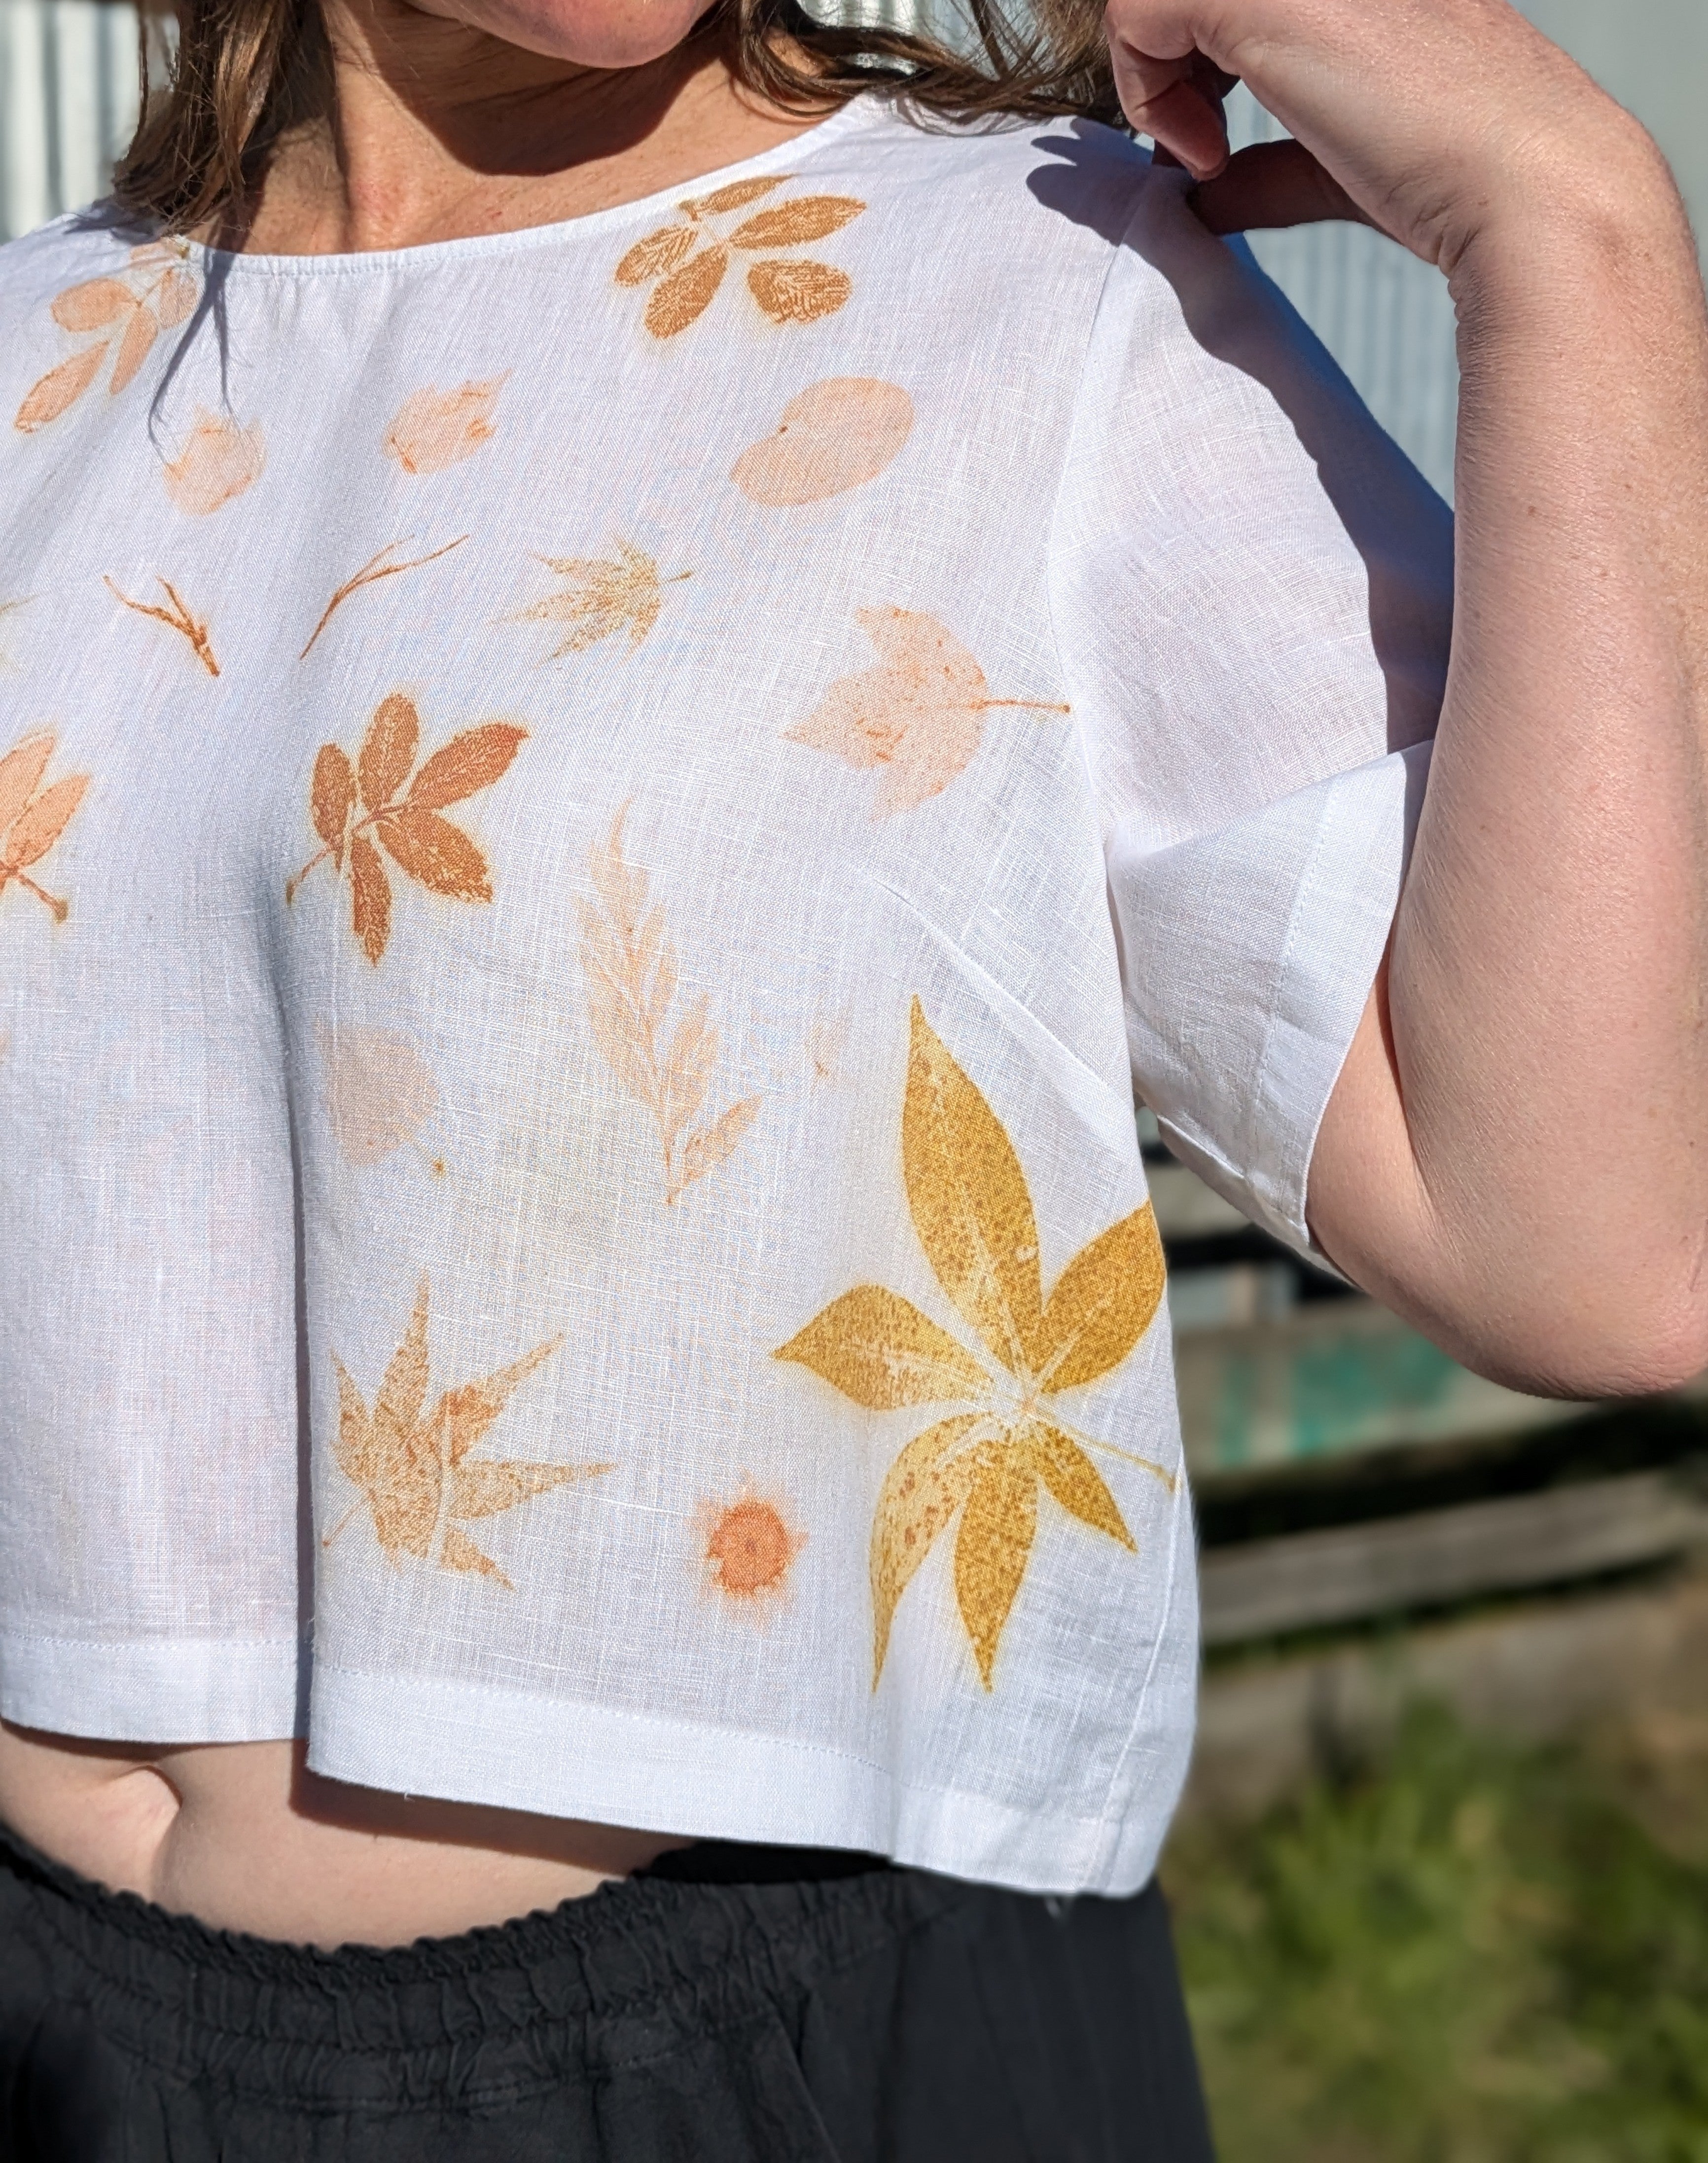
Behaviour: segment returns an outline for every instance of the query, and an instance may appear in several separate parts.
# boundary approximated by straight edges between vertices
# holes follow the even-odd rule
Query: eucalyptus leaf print
[[[483,380],[465,382],[455,390],[442,393],[432,385],[409,395],[385,432],[383,448],[407,474],[434,474],[471,456],[495,435],[494,410],[506,376]]]
[[[265,438],[259,422],[244,427],[230,416],[218,416],[201,407],[176,458],[165,464],[163,475],[169,496],[180,510],[192,516],[208,516],[248,490],[259,476],[265,464]]]
[[[857,619],[880,656],[879,665],[836,680],[810,715],[783,732],[787,740],[830,754],[857,769],[876,769],[881,776],[871,816],[878,820],[914,808],[940,792],[963,771],[982,745],[985,714],[998,707],[1065,715],[1070,710],[1065,704],[992,696],[983,672],[972,653],[935,618],[923,613],[892,607],[861,609]]]
[[[50,313],[62,331],[86,342],[36,381],[27,392],[13,419],[20,432],[34,432],[63,416],[106,372],[108,393],[116,395],[128,385],[147,359],[161,330],[177,327],[195,311],[199,287],[186,265],[186,243],[155,242],[132,249],[123,275],[88,280],[61,291],[50,304]]]
[[[591,1030],[602,1055],[624,1091],[645,1106],[657,1124],[663,1160],[665,1202],[669,1206],[734,1152],[757,1115],[762,1099],[757,1094],[738,1098],[715,1118],[699,1124],[719,1058],[720,1040],[705,995],[684,1002],[678,999],[678,960],[662,905],[650,902],[648,873],[624,859],[623,831],[628,805],[617,812],[608,836],[590,852],[589,868],[596,899],[578,902],[583,934],[580,952]]]
[[[537,558],[563,582],[562,589],[522,609],[511,621],[520,622],[540,621],[563,626],[563,637],[546,658],[554,660],[584,651],[610,637],[626,631],[631,652],[640,647],[658,621],[663,605],[664,584],[681,583],[692,574],[684,570],[664,580],[654,558],[619,537],[615,543],[616,556],[605,558]]]
[[[456,735],[417,767],[421,717],[411,699],[394,692],[376,707],[354,763],[338,745],[322,744],[315,760],[310,795],[311,821],[323,846],[286,885],[288,906],[307,877],[324,862],[350,879],[353,932],[369,961],[377,966],[389,942],[393,896],[381,850],[407,878],[443,897],[472,903],[490,902],[493,892],[487,860],[469,835],[441,813],[496,783],[508,770],[527,732],[514,724],[491,721]]]
[[[613,1469],[609,1464],[563,1464],[474,1457],[472,1453],[504,1411],[515,1389],[561,1348],[561,1338],[541,1344],[492,1376],[446,1390],[427,1407],[430,1383],[428,1338],[429,1281],[423,1275],[406,1332],[388,1364],[371,1411],[355,1382],[334,1355],[339,1397],[339,1425],[333,1452],[338,1469],[361,1495],[322,1543],[330,1547],[365,1505],[381,1552],[395,1565],[408,1556],[439,1569],[481,1574],[511,1591],[516,1587],[508,1575],[463,1528],[574,1481],[597,1477]]]
[[[820,501],[862,485],[883,472],[906,444],[914,417],[912,400],[901,387],[870,377],[828,379],[800,393],[784,406],[776,432],[750,446],[735,463],[730,479],[751,500],[765,507],[794,507]]]
[[[92,777],[79,773],[45,784],[46,773],[57,746],[54,733],[44,730],[25,736],[0,759],[0,899],[13,882],[49,909],[56,922],[65,922],[70,904],[40,885],[34,874],[59,841],[82,800]]]
[[[206,622],[199,621],[170,582],[160,576],[155,580],[164,597],[165,605],[137,600],[122,591],[111,578],[103,574],[103,582],[122,605],[140,615],[160,622],[183,636],[200,665],[214,678],[221,674]]]
[[[750,294],[766,316],[777,324],[809,322],[837,312],[851,296],[852,281],[844,270],[815,259],[777,254],[828,238],[867,208],[859,198],[829,194],[794,197],[742,217],[739,215],[794,178],[780,175],[738,181],[678,205],[684,222],[663,228],[637,241],[621,258],[613,275],[621,287],[652,286],[642,319],[645,330],[660,340],[677,336],[700,317],[710,306],[736,259],[758,256],[748,264],[746,280]]]
[[[934,1543],[959,1515],[952,1574],[956,1603],[981,1682],[992,1688],[996,1656],[1037,1539],[1040,1487],[1072,1519],[1132,1552],[1136,1544],[1092,1456],[1103,1453],[1145,1469],[1172,1492],[1175,1477],[1160,1465],[1082,1433],[1071,1424],[1059,1398],[1107,1376],[1127,1359],[1155,1320],[1166,1276],[1153,1210],[1148,1202],[1088,1243],[1062,1271],[1046,1299],[1042,1288],[1038,1230],[1030,1186],[1007,1130],[914,1002],[901,1132],[903,1180],[914,1228],[941,1293],[962,1327],[956,1334],[889,1288],[862,1284],[836,1298],[773,1355],[807,1368],[858,1406],[874,1412],[935,1407],[938,1414],[893,1460],[876,1505],[870,1562],[874,1616],[873,1688],[881,1678],[899,1602]]]

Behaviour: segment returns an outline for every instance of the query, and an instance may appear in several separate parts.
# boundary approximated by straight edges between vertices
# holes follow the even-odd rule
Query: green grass
[[[1581,1755],[1513,1752],[1469,1735],[1443,1712],[1413,1713],[1382,1762],[1353,1778],[1321,1784],[1251,1828],[1184,1830],[1164,1869],[1223,2163],[1708,2163],[1708,1864],[1658,1844],[1603,1772]]]

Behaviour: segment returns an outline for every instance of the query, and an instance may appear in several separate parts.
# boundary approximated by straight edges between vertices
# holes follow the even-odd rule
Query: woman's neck
[[[642,66],[595,69],[536,54],[396,0],[329,0],[325,10],[328,54],[318,112],[281,135],[247,222],[233,242],[249,252],[315,254],[372,251],[524,228],[577,217],[679,185],[783,144],[820,118],[771,108],[735,82],[718,40],[701,34]]]

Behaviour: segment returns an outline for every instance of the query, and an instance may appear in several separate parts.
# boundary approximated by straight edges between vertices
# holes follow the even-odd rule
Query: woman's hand
[[[1594,154],[1594,144],[1617,134],[1624,118],[1581,71],[1503,0],[1110,0],[1105,19],[1118,88],[1129,120],[1200,181],[1194,204],[1204,222],[1218,233],[1349,217],[1378,226],[1422,257],[1450,272],[1478,226],[1558,159]],[[1256,145],[1230,158],[1220,101],[1239,78],[1297,140]]]
[[[1326,1112],[1310,1170],[1309,1218],[1323,1249],[1353,1277],[1475,1368],[1520,1386],[1581,1397],[1669,1387],[1708,1364],[1708,331],[1694,243],[1666,165],[1644,131],[1501,0],[1109,0],[1108,28],[1128,116],[1198,177],[1202,214],[1222,230],[1352,209],[1448,272],[1460,322],[1456,623],[1430,778],[1385,972]],[[1228,160],[1218,96],[1239,76],[1298,142]]]

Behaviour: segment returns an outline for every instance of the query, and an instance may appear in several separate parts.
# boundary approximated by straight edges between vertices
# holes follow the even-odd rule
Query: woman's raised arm
[[[1461,326],[1456,628],[1429,788],[1385,971],[1324,1119],[1309,1179],[1312,1228],[1346,1272],[1479,1370],[1524,1387],[1576,1396],[1670,1386],[1708,1364],[1708,1044],[1703,1013],[1708,936],[1708,329],[1692,236],[1667,166],[1645,131],[1501,0],[1112,0],[1108,28],[1127,113],[1198,176],[1201,214],[1219,231],[1353,209],[1446,273]],[[1238,75],[1304,147],[1226,160],[1216,92]]]

